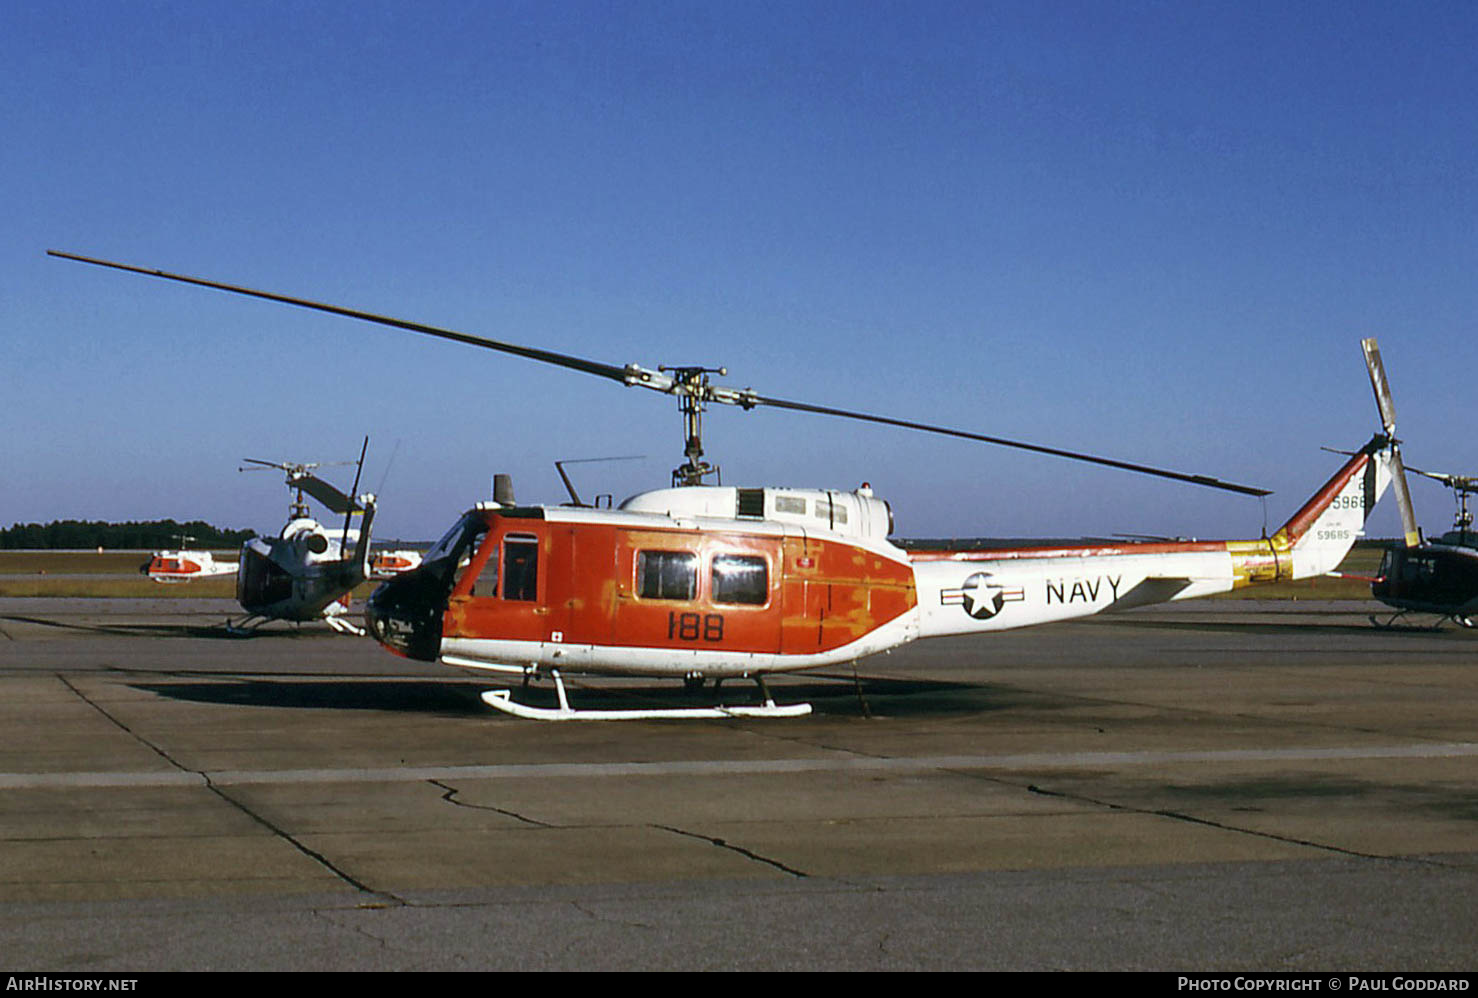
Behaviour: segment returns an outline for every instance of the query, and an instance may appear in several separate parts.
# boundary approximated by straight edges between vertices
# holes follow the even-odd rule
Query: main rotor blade
[[[966,439],[1125,470],[1253,496],[1268,496],[1271,491],[1227,482],[1208,476],[1186,474],[1092,455],[910,421],[811,404],[759,396],[750,389],[736,390],[673,376],[634,364],[616,366],[531,347],[516,345],[436,327],[295,297],[48,249],[48,255],[321,311],[490,349],[596,375],[628,385],[750,409],[758,405],[846,418]]]
[[[1436,481],[1459,492],[1473,492],[1478,491],[1478,478],[1470,476],[1462,476],[1445,473],[1434,473],[1410,466],[1406,466],[1407,471]]]
[[[357,319],[520,356],[596,375],[624,383],[629,375],[625,368],[540,349],[512,344],[423,324],[330,304],[183,275],[92,258],[50,249],[47,255],[263,299]]]
[[[289,486],[301,490],[314,498],[335,514],[344,514],[361,509],[359,504],[333,485],[310,474],[289,478]]]
[[[1227,482],[1208,476],[1183,473],[1071,451],[917,422],[794,401],[750,395],[753,404],[839,417],[988,443],[1140,473],[1253,496],[1264,496],[1272,494],[1270,490]]]

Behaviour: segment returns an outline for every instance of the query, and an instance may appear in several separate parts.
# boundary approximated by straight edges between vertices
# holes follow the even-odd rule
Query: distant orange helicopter
[[[616,507],[518,505],[506,479],[492,499],[466,512],[427,554],[419,567],[379,586],[367,604],[366,622],[375,639],[397,654],[522,680],[552,679],[557,706],[518,703],[508,688],[483,693],[486,704],[516,716],[545,720],[797,716],[810,712],[810,704],[776,704],[764,676],[852,662],[924,638],[1005,630],[1331,572],[1344,558],[1391,479],[1394,441],[1379,433],[1357,452],[1270,538],[1224,541],[1127,541],[966,551],[905,549],[891,542],[893,511],[866,486],[853,490],[724,487],[704,483],[718,471],[703,459],[700,419],[708,403],[809,412],[1011,447],[1256,496],[1267,490],[1117,460],[905,420],[782,399],[710,383],[722,368],[613,365],[284,295],[50,250],[54,256],[313,309],[520,356],[675,396],[684,420],[685,462],[673,472],[672,487],[637,494]],[[579,674],[681,678],[691,689],[740,677],[757,682],[759,704],[620,710],[572,708],[563,676]]]
[[[212,551],[185,549],[182,545],[195,538],[182,535],[179,539],[181,545],[179,549],[153,551],[150,560],[140,567],[140,574],[146,574],[151,580],[165,584],[174,584],[208,578],[236,574],[239,565],[234,562],[216,562]]]

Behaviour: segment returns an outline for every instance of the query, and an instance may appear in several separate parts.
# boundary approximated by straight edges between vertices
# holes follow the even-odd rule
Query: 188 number
[[[678,613],[670,610],[668,624],[668,639],[676,638],[680,640],[718,642],[723,640],[724,630],[724,618],[722,614],[714,613],[701,615],[693,612]]]

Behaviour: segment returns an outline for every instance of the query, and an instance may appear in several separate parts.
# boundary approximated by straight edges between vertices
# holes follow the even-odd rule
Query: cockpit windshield
[[[465,515],[430,549],[423,559],[422,571],[435,577],[443,583],[449,583],[457,571],[475,551],[473,540],[486,532],[486,524],[481,514],[474,512]]]

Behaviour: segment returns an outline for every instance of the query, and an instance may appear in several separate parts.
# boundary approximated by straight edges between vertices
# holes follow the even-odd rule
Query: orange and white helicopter
[[[368,578],[377,581],[384,581],[419,567],[422,561],[422,554],[412,549],[398,549],[394,550],[371,550],[368,567]]]
[[[236,574],[239,565],[234,562],[217,562],[211,551],[183,549],[183,545],[196,538],[183,536],[179,538],[181,549],[153,551],[150,561],[139,569],[153,581],[165,584],[174,584],[206,578]]]
[[[512,354],[675,396],[684,419],[686,462],[673,472],[673,487],[635,495],[614,509],[517,504],[508,488],[465,513],[426,555],[420,567],[380,586],[367,604],[366,621],[374,637],[397,654],[527,681],[546,678],[554,682],[558,706],[549,709],[516,702],[507,688],[484,693],[488,705],[518,716],[545,720],[792,716],[809,713],[809,704],[776,705],[764,682],[765,675],[843,664],[924,638],[993,632],[1328,573],[1344,558],[1390,480],[1394,441],[1379,433],[1349,459],[1271,538],[1224,541],[1143,541],[971,551],[906,550],[891,542],[892,509],[865,486],[855,490],[736,488],[703,484],[717,469],[703,460],[700,417],[709,403],[816,413],[1007,446],[1252,495],[1269,494],[1249,486],[943,427],[770,397],[709,382],[722,368],[618,366],[269,292],[53,251],[51,255],[327,312]],[[692,685],[741,677],[757,681],[760,705],[640,710],[578,710],[570,706],[563,679],[565,673],[674,678]]]

